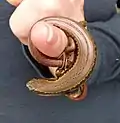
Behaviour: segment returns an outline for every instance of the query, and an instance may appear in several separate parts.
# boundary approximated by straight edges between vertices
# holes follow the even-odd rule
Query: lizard
[[[59,28],[64,31],[67,37],[71,37],[73,39],[75,46],[73,44],[72,48],[68,48],[66,51],[70,52],[75,51],[74,54],[74,61],[75,62],[71,63],[66,62],[67,66],[65,64],[66,59],[63,57],[63,59],[59,59],[55,60],[55,58],[51,58],[43,54],[34,47],[31,40],[30,39],[30,33],[28,39],[29,45],[28,45],[30,52],[35,59],[40,63],[44,65],[54,67],[58,67],[58,75],[56,71],[56,77],[52,78],[34,78],[27,83],[26,85],[30,91],[32,91],[42,96],[51,96],[64,95],[74,100],[80,100],[81,98],[85,98],[87,91],[87,80],[91,74],[93,70],[96,63],[97,52],[95,43],[93,39],[87,29],[86,23],[82,22],[77,22],[69,18],[65,17],[50,16],[52,17],[47,17],[40,20],[36,22],[43,21],[53,25]],[[64,50],[61,55],[62,56],[65,56],[65,50]],[[71,46],[73,43],[72,41]]]

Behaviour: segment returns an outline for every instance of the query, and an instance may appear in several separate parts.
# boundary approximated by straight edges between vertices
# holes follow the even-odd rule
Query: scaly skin
[[[91,73],[94,67],[96,60],[96,48],[94,43],[87,31],[81,23],[78,23],[70,19],[63,17],[48,17],[50,18],[45,18],[39,21],[46,21],[46,22],[58,27],[64,31],[68,35],[73,38],[76,45],[76,49],[75,60],[74,64],[68,69],[65,72],[62,76],[55,78],[48,79],[44,79],[38,78],[40,79],[34,79],[30,80],[27,84],[28,89],[35,92],[39,94],[40,95],[49,96],[53,95],[66,94],[66,93],[71,91],[77,87],[77,88],[87,81],[87,79]],[[48,61],[49,63],[49,60]]]

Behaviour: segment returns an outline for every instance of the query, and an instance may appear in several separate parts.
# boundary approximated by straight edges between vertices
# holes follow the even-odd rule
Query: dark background
[[[85,100],[81,102],[73,102],[63,97],[39,97],[33,93],[29,92],[25,85],[27,81],[33,77],[37,76],[37,74],[24,56],[21,47],[21,45],[17,39],[13,35],[8,25],[10,16],[13,11],[13,8],[2,0],[0,3],[0,123],[120,123],[120,85],[119,80],[107,83],[103,83],[99,85],[91,85],[89,90],[89,94]]]

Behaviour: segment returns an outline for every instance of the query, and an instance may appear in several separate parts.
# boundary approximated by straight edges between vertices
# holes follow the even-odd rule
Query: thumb
[[[67,38],[64,32],[58,28],[49,24],[48,24],[44,22],[37,22],[39,23],[35,24],[31,31],[31,39],[34,46],[41,52],[48,56],[52,57],[56,57],[60,55],[67,45],[68,41],[67,42]]]

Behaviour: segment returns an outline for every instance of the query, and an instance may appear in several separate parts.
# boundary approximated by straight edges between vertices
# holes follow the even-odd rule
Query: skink
[[[73,95],[76,97],[80,96],[81,87],[83,87],[83,91],[84,91],[84,87],[88,78],[92,72],[95,64],[96,62],[97,51],[96,50],[96,46],[93,39],[91,37],[87,30],[82,23],[75,22],[74,20],[66,18],[67,17],[48,17],[40,20],[38,21],[43,21],[59,28],[64,31],[67,36],[67,37],[71,37],[73,40],[75,45],[75,49],[74,54],[75,55],[74,59],[74,63],[70,64],[68,64],[68,67],[64,68],[65,64],[63,67],[63,73],[62,73],[54,78],[35,78],[31,80],[27,83],[27,87],[32,91],[35,92],[40,95],[47,96],[54,96],[63,94],[68,96]],[[58,71],[60,72],[60,69],[63,64],[63,60],[61,59],[49,58],[51,57],[46,56],[36,49],[33,45],[30,39],[30,35],[29,37],[29,49],[33,57],[40,63],[47,66],[52,67],[58,67]],[[76,93],[77,91],[77,96],[75,95]],[[64,50],[63,55],[65,52]]]

